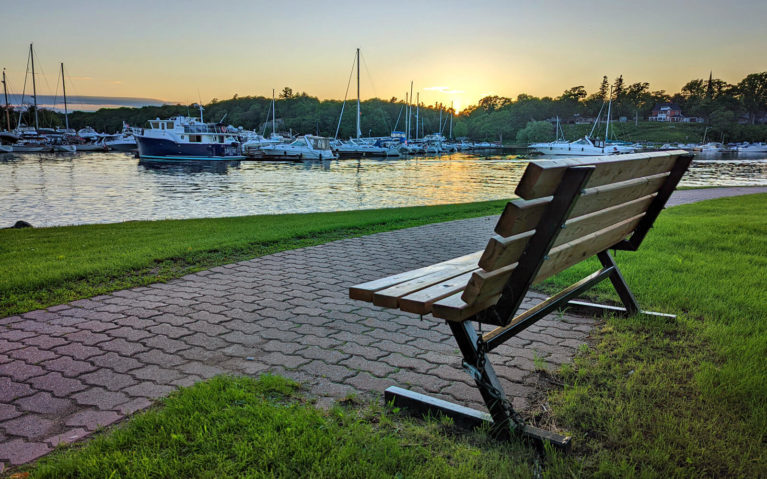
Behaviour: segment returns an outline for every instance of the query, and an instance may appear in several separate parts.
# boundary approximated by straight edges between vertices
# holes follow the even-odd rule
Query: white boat
[[[337,154],[342,157],[386,157],[388,154],[388,149],[385,147],[367,143],[359,139],[351,139],[347,142],[343,143],[335,149]]]
[[[120,135],[116,135],[112,137],[108,137],[105,141],[105,144],[109,150],[120,151],[126,152],[138,149],[137,148],[137,144],[135,139],[132,135],[128,136]]]
[[[76,145],[70,144],[54,144],[53,147],[53,151],[55,152],[74,153],[78,150],[77,149]]]
[[[750,143],[746,142],[737,146],[737,151],[740,153],[767,153],[767,143]]]
[[[726,147],[721,143],[717,142],[708,142],[708,143],[697,145],[693,147],[693,151],[701,153],[719,153],[723,152],[728,151]]]
[[[123,128],[121,133],[114,135],[105,136],[104,141],[109,150],[120,151],[127,152],[137,150],[137,145],[134,134],[140,134],[141,132],[139,128],[131,128],[127,123],[123,122]]]
[[[103,138],[96,141],[89,142],[78,144],[76,145],[77,151],[81,152],[85,152],[102,151],[102,152],[109,151],[109,147],[106,144]]]
[[[603,143],[596,144],[590,137],[585,137],[576,141],[567,143],[550,143],[545,146],[533,148],[536,151],[548,155],[586,156],[598,156],[616,154],[620,153],[616,146],[611,146],[605,147]]]
[[[569,144],[565,137],[564,132],[562,128],[559,119],[559,115],[556,118],[556,125],[555,130],[556,136],[554,141],[550,142],[538,142],[527,146],[535,151],[543,152],[545,150],[552,150],[556,147]]]
[[[48,144],[40,142],[28,141],[22,141],[13,145],[12,146],[14,153],[30,153],[49,152],[53,152],[53,147]]]
[[[101,135],[97,132],[90,126],[86,126],[86,127],[81,129],[77,131],[77,136],[86,140],[93,141],[101,139]]]
[[[330,147],[330,139],[311,135],[306,135],[296,139],[293,142],[285,144],[269,145],[261,148],[265,158],[269,159],[286,160],[316,160],[335,159],[337,157]]]
[[[599,121],[602,112],[601,108],[599,113],[589,136],[586,136],[578,140],[571,142],[564,142],[559,139],[552,143],[529,145],[533,150],[548,155],[581,156],[598,156],[629,153],[633,153],[636,148],[632,145],[616,141],[597,141],[592,139],[590,135],[592,135]],[[609,131],[611,112],[611,98],[608,107],[607,119],[605,131],[605,139],[610,137]],[[610,99],[612,96],[612,89],[610,92]]]

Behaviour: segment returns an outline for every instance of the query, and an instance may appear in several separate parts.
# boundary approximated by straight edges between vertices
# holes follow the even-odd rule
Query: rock
[[[25,221],[21,220],[18,220],[11,228],[21,229],[19,228],[32,228],[33,226],[29,223]]]

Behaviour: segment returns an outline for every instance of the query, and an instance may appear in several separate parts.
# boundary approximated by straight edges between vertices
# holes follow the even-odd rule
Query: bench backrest
[[[539,282],[602,251],[615,246],[640,229],[639,242],[663,206],[689,164],[691,156],[682,150],[667,152],[624,155],[611,157],[558,160],[534,161],[529,164],[515,191],[520,198],[509,203],[499,219],[494,235],[490,240],[479,262],[480,270],[473,273],[460,299],[469,304],[498,297],[528,248],[537,230],[552,219],[546,216],[555,194],[571,167],[593,167],[592,172],[566,218],[564,226],[556,237],[540,267],[531,279],[533,283]]]

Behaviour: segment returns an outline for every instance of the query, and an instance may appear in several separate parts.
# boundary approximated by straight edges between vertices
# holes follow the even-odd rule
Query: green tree
[[[554,126],[550,123],[546,121],[531,121],[522,129],[517,132],[516,138],[518,143],[524,144],[536,142],[553,141],[554,139]]]
[[[747,75],[737,86],[741,101],[744,108],[749,115],[750,123],[754,125],[758,114],[767,110],[767,71],[760,73],[755,73]]]

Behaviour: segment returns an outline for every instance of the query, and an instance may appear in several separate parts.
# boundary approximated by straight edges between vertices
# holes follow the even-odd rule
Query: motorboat
[[[202,108],[200,105],[200,119],[183,116],[179,116],[164,120],[158,118],[149,121],[150,128],[144,129],[142,133],[135,136],[140,158],[147,160],[224,160],[231,161],[240,160],[245,158],[242,154],[240,142],[228,132],[226,126],[216,123],[204,123],[202,113]]]
[[[337,146],[335,150],[338,155],[342,157],[383,157],[388,156],[388,148],[367,143],[359,139],[352,139],[338,146]]]
[[[697,145],[693,148],[693,152],[706,153],[719,153],[724,152],[729,150],[721,143],[717,142],[708,142],[708,143]]]
[[[748,142],[737,145],[737,151],[740,153],[767,153],[767,143],[749,143]]]
[[[290,160],[313,160],[336,159],[337,157],[330,147],[330,139],[323,137],[308,135],[304,135],[289,143],[268,145],[261,148],[265,159]]]
[[[533,150],[546,155],[586,156],[599,156],[604,155],[619,154],[620,152],[617,146],[606,146],[601,142],[597,143],[587,136],[573,142],[540,144],[535,147],[531,146]]]
[[[102,152],[109,151],[109,148],[106,143],[104,138],[100,138],[94,141],[86,141],[83,143],[76,144],[77,151],[82,152],[87,152],[100,151]]]
[[[29,141],[23,140],[11,146],[14,153],[29,153],[52,152],[53,150],[53,146],[47,143],[35,141]]]

